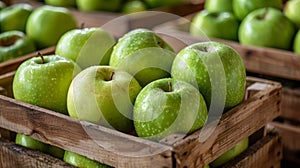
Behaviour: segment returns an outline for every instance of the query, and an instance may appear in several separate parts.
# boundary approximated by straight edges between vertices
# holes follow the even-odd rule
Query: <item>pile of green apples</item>
[[[55,45],[62,34],[69,30],[73,29],[77,27],[77,22],[74,17],[72,13],[66,8],[60,7],[46,6],[42,6],[35,9],[30,5],[25,3],[19,3],[9,6],[1,5],[0,18],[0,63],[16,58],[35,51]]]
[[[290,0],[283,3],[282,0],[270,0],[266,1],[258,0],[206,0],[205,3],[204,9],[196,14],[192,19],[190,29],[190,33],[194,36],[205,36],[240,42],[240,44],[273,48],[291,51],[300,54],[300,30],[299,32],[300,24],[300,0]]]
[[[13,82],[13,93],[15,99],[51,110],[75,118],[104,126],[124,133],[158,142],[175,133],[190,134],[222,115],[226,111],[242,102],[245,92],[246,74],[243,62],[239,54],[232,48],[224,44],[216,42],[205,42],[189,45],[176,54],[169,44],[156,33],[148,29],[140,28],[129,31],[117,40],[107,31],[99,27],[71,29],[63,34],[58,41],[54,55],[39,55],[23,62],[17,69]],[[102,164],[66,150],[62,160],[74,165],[86,161],[87,166],[91,164]],[[219,162],[230,159],[239,152],[230,152],[227,157]],[[46,151],[50,148],[45,146],[41,151]],[[249,143],[243,143],[243,150]],[[79,163],[74,163],[77,157]]]
[[[114,12],[131,13],[144,11],[155,8],[162,7],[176,6],[184,4],[186,2],[183,0],[108,0],[110,1],[104,0],[52,0],[44,0],[45,4],[57,6],[72,7],[78,8],[81,11],[89,12],[94,11],[101,11]]]

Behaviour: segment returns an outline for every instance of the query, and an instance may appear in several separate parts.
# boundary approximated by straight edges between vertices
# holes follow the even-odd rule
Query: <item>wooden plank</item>
[[[60,147],[66,150],[72,151],[103,163],[117,167],[137,167],[142,166],[167,167],[171,167],[172,159],[171,147],[128,135],[106,128],[86,122],[77,120],[64,115],[28,104],[0,95],[0,127],[16,132],[22,133],[49,144]],[[155,165],[151,164],[155,161]]]
[[[297,87],[283,87],[282,92],[282,117],[287,119],[299,121],[300,123],[300,111],[299,107],[300,105],[300,85]]]
[[[215,159],[223,153],[228,150],[244,138],[249,136],[280,115],[280,100],[281,96],[280,89],[280,85],[277,85],[277,89],[270,87],[253,95],[253,96],[236,107],[225,113],[222,117],[216,128],[213,128],[216,124],[214,122],[210,123],[207,128],[209,129],[211,124],[213,130],[214,132],[205,142],[201,142],[201,138],[205,138],[205,136],[201,136],[202,129],[187,137],[181,141],[175,143],[174,147],[176,162],[176,167],[201,167],[207,164],[211,161]]]
[[[69,165],[63,161],[54,157],[51,156],[38,151],[32,150],[16,145],[16,144],[0,138],[0,164],[1,168],[10,168],[15,167],[30,168],[34,167],[35,168],[74,168],[73,166]]]
[[[224,168],[244,168],[257,167],[257,168],[261,167],[280,168],[281,166],[281,162],[283,153],[282,148],[282,142],[281,137],[277,134],[273,134],[275,135],[268,134],[268,135],[251,146],[244,152],[240,155],[221,167]]]

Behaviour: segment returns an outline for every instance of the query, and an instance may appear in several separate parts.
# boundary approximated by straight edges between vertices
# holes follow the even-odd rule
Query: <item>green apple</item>
[[[248,148],[249,142],[249,138],[247,137],[241,141],[236,145],[226,152],[220,156],[212,162],[209,164],[213,167],[218,167],[231,160],[242,153],[243,152]]]
[[[44,143],[32,138],[29,136],[19,133],[18,132],[15,139],[15,143],[19,145],[23,146],[27,148],[40,151],[44,153],[49,154],[57,158],[62,159],[64,154],[64,150],[55,146],[54,146]]]
[[[118,11],[121,7],[122,0],[108,0],[110,1],[104,0],[76,0],[76,3],[79,10],[84,11],[105,11],[114,12]]]
[[[300,54],[300,30],[298,30],[295,36],[293,44],[293,51],[298,54]]]
[[[93,65],[108,65],[113,46],[116,42],[113,36],[103,29],[99,27],[100,28],[92,27],[94,28],[73,29],[65,33],[59,40],[56,47],[55,54],[66,57],[71,59],[74,61],[83,69]]]
[[[181,5],[186,1],[182,0],[144,0],[145,3],[151,8],[164,7],[177,6]]]
[[[233,3],[233,11],[237,18],[242,21],[250,12],[256,9],[262,8],[265,7],[271,7],[279,9],[282,9],[283,7],[283,5],[282,0],[233,0],[232,5]]]
[[[127,14],[132,13],[145,11],[147,10],[147,6],[146,5],[143,1],[137,0],[131,0],[133,1],[129,1],[125,2],[125,3],[122,7],[122,12]]]
[[[238,40],[238,36],[239,22],[235,16],[232,13],[228,12],[210,12],[207,10],[202,10],[195,15],[192,20],[190,28],[190,33],[194,36],[203,36],[203,34],[209,37],[218,38],[229,40],[237,41]]]
[[[69,164],[77,167],[84,168],[107,168],[111,167],[104,164],[102,164],[94,160],[92,160],[84,156],[77,154],[73,152],[67,151],[66,150],[64,154],[63,161],[64,161]]]
[[[56,6],[67,7],[72,7],[76,6],[76,0],[45,0],[44,2],[46,3],[44,4]]]
[[[34,42],[26,36],[23,32],[19,31],[6,31],[8,32],[1,33],[0,36],[0,62],[3,62],[11,59],[16,58],[23,55],[36,51],[36,48]]]
[[[8,6],[4,3],[5,2],[0,1],[0,11],[5,8]]]
[[[297,27],[299,30],[300,26],[300,0],[291,0],[287,1],[285,5],[283,10],[286,17],[290,19]]]
[[[192,85],[183,81],[170,78],[165,78],[163,79],[159,79],[150,83],[141,90],[136,99],[133,116],[135,129],[138,136],[141,137],[153,140],[158,141],[174,133],[179,133],[188,134],[200,128],[205,124],[207,117],[207,108],[204,99],[198,90]]]
[[[42,48],[50,47],[51,46],[56,45],[61,36],[66,32],[77,27],[77,22],[71,11],[66,8],[62,7],[57,7],[45,5],[44,5],[35,9],[29,17],[26,26],[26,32],[28,36],[29,37],[34,40],[34,41],[39,49]]]
[[[226,109],[233,107],[241,102],[243,99],[245,91],[246,79],[246,73],[242,58],[240,56],[234,49],[227,45],[217,42],[198,42],[200,43],[195,43],[181,50],[177,55],[173,63],[171,73],[172,78],[185,81],[193,85],[198,88],[204,97],[208,105],[215,105],[220,108],[223,107]]]
[[[48,146],[48,145],[44,143],[34,139],[29,136],[19,133],[16,134],[15,143],[17,144],[25,147],[30,149],[37,150],[43,152],[47,152]]]
[[[18,68],[14,77],[13,84],[13,94],[15,99],[45,108],[58,112],[65,114],[67,114],[67,95],[69,87],[74,76],[81,71],[80,67],[74,62],[72,60],[56,55],[50,55],[46,56],[35,57],[31,58],[22,63]]]
[[[13,30],[18,30],[24,32],[25,32],[26,24],[29,16],[32,12],[33,11],[33,7],[31,5],[23,3],[18,3],[20,4],[15,4],[5,8],[4,9],[0,11],[0,28],[1,32],[3,32]]]
[[[232,3],[233,0],[206,0],[204,5],[204,9],[205,9],[211,12],[233,12]]]
[[[241,44],[268,47],[283,49],[288,50],[292,48],[292,43],[296,30],[293,24],[289,19],[284,16],[283,12],[277,9],[267,7],[269,8],[262,8],[251,12],[242,22],[239,29],[239,39]]]
[[[168,44],[155,33],[147,29],[142,29],[138,28],[140,29],[135,29],[127,33],[122,37],[119,40],[113,49],[110,60],[109,65],[113,66],[126,71],[133,75],[140,84],[143,87],[152,81],[156,80],[161,78],[170,77],[170,71],[172,63],[175,57],[175,54],[171,46]]]
[[[70,86],[68,93],[67,102],[69,115],[72,117],[91,122],[121,131],[121,132],[130,133],[133,129],[132,112],[133,108],[133,104],[137,95],[140,91],[141,87],[134,77],[128,73],[109,66],[92,66],[85,69],[75,77]]]

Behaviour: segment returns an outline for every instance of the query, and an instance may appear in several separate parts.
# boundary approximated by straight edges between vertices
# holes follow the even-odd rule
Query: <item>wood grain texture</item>
[[[240,155],[221,167],[224,168],[247,168],[254,167],[279,168],[281,167],[281,162],[283,154],[282,147],[282,141],[281,137],[277,134],[269,134],[265,137],[264,137],[251,146],[244,152]]]
[[[31,167],[38,168],[76,168],[70,165],[69,165],[63,161],[38,151],[28,149],[15,144],[16,143],[9,142],[4,139],[0,139],[0,164],[1,168],[33,168]]]
[[[249,89],[253,94],[246,100],[231,110],[225,113],[218,124],[213,135],[218,135],[217,137],[211,136],[206,142],[200,142],[199,139],[200,130],[191,135],[187,136],[176,135],[171,138],[173,141],[158,143],[146,140],[93,124],[86,122],[77,120],[61,114],[18,101],[4,96],[0,96],[0,127],[16,132],[22,133],[49,144],[84,155],[90,158],[109,165],[117,167],[182,167],[186,166],[191,167],[198,167],[211,161],[236,144],[243,138],[252,134],[261,128],[280,114],[280,107],[281,85],[278,83],[255,78],[247,78]]]

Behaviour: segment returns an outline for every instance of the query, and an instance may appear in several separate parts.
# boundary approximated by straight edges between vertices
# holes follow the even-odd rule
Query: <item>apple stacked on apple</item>
[[[0,34],[0,63],[5,61],[10,60],[29,53],[36,51],[36,48],[34,42],[26,36],[23,32],[15,30],[11,30],[13,31],[7,31]]]
[[[248,14],[242,22],[239,29],[239,39],[241,44],[269,47],[283,49],[288,50],[292,49],[292,45],[296,30],[295,26],[293,24],[283,13],[283,12],[278,9],[270,7],[263,8],[257,9]]]
[[[133,75],[140,84],[143,87],[152,81],[162,78],[166,77],[170,77],[170,71],[172,63],[175,57],[175,54],[171,46],[168,44],[155,33],[147,29],[139,28],[126,33],[123,37],[121,37],[113,49],[110,60],[109,65],[126,71]]]
[[[121,11],[122,9],[122,12],[127,14],[132,13],[145,11],[147,10],[147,6],[146,5],[143,1],[139,0],[131,0],[126,2],[125,2],[124,6],[123,4]]]
[[[172,65],[171,74],[172,78],[185,81],[193,85],[199,89],[208,105],[213,105],[223,107],[227,109],[234,107],[242,101],[245,93],[246,81],[246,74],[243,61],[239,54],[231,47],[218,42],[204,42],[200,43],[196,43],[188,46],[180,51],[177,55]]]
[[[232,5],[233,3],[233,11],[236,17],[241,21],[251,12],[257,9],[267,7],[272,7],[278,9],[282,9],[283,5],[282,0],[264,0],[266,1],[258,0],[233,0]]]
[[[16,30],[20,31],[25,32],[26,24],[29,16],[32,12],[33,11],[33,7],[31,5],[24,3],[18,3],[20,4],[15,4],[5,8],[4,9],[0,11],[0,31],[3,32],[7,31]]]
[[[58,41],[63,34],[68,31],[77,27],[77,22],[71,11],[66,8],[62,7],[58,7],[46,5],[37,8],[31,13],[28,19],[26,26],[26,33],[28,37],[32,39],[35,43],[38,49],[49,47],[57,44]]]
[[[197,13],[193,18],[191,22],[190,28],[190,32],[193,36],[206,38],[206,37],[226,39],[229,40],[238,41],[238,32],[239,24],[240,24],[238,20],[233,13],[232,8],[232,0],[209,0],[205,2],[204,10],[203,10]]]
[[[149,7],[150,8],[166,7],[173,6],[178,6],[183,4],[186,2],[183,0],[162,0],[164,1],[160,0],[144,0],[145,2]]]
[[[83,69],[93,65],[108,65],[112,49],[116,42],[113,36],[103,29],[99,27],[90,27],[92,28],[73,29],[67,32],[61,36],[56,46],[55,54],[71,59],[74,61]]]

